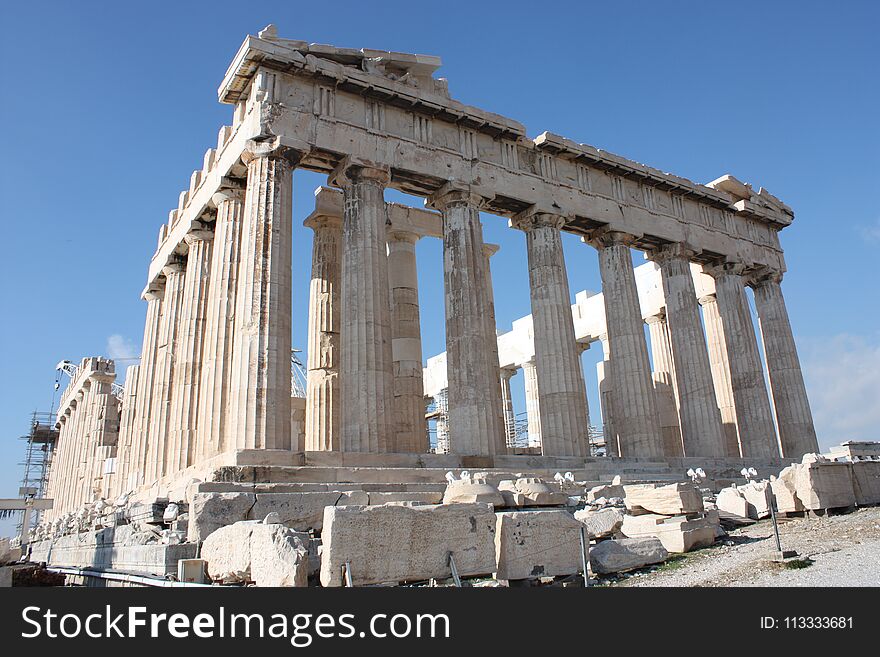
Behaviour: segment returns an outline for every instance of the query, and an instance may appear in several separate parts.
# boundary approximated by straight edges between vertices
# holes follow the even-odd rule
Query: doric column
[[[597,380],[603,424],[603,435],[606,445],[606,453],[610,456],[620,456],[619,438],[614,423],[614,415],[612,407],[613,399],[613,386],[612,365],[610,359],[610,352],[607,334],[603,334],[600,338],[603,351],[603,360],[597,363]]]
[[[140,363],[138,377],[138,386],[139,394],[136,402],[128,480],[123,484],[127,491],[133,491],[145,482],[145,477],[148,446],[150,442],[151,416],[156,407],[153,391],[156,371],[159,340],[159,334],[165,290],[164,277],[144,292],[143,297],[147,304]]]
[[[342,217],[322,216],[309,218],[304,225],[314,230],[309,304],[305,425],[305,451],[340,451],[340,419],[341,409],[339,396],[340,326],[340,313]]]
[[[516,446],[516,437],[515,414],[513,403],[511,385],[510,381],[517,371],[512,368],[502,368],[500,377],[502,396],[502,404],[504,416],[504,423],[506,443],[508,450]]]
[[[128,492],[132,476],[135,452],[135,434],[137,418],[136,412],[140,397],[138,392],[140,376],[140,365],[131,365],[126,368],[125,385],[125,395],[122,402],[120,417],[119,439],[117,453],[117,473],[115,477],[115,484],[114,495],[120,495]]]
[[[560,231],[565,222],[562,216],[528,211],[510,221],[512,227],[525,231],[526,237],[535,356],[539,386],[541,422],[542,452],[544,456],[583,456],[588,434],[588,414],[586,396],[573,326],[570,293],[561,240]]]
[[[388,233],[388,270],[391,306],[391,323],[393,378],[393,451],[424,453],[428,450],[426,428],[422,365],[422,353],[417,270],[415,248],[419,236],[411,232],[397,230]]]
[[[719,311],[715,293],[700,298],[699,302],[702,307],[709,357],[716,397],[721,415],[725,439],[727,457],[741,457],[734,399],[723,324]]]
[[[630,249],[631,237],[616,231],[598,231],[589,242],[598,249],[609,346],[614,378],[612,406],[620,411],[614,416],[615,428],[619,437],[621,456],[655,458],[663,456],[662,440],[646,343]]]
[[[235,425],[230,419],[232,396],[234,336],[244,209],[244,182],[231,181],[236,187],[225,187],[211,197],[217,208],[214,232],[214,241],[205,318],[205,335],[200,388],[198,424],[198,453],[203,460],[228,450],[236,442],[227,427]]]
[[[522,367],[524,379],[525,398],[526,402],[528,447],[543,447],[543,437],[540,394],[538,372],[535,360],[523,362]]]
[[[493,281],[491,271],[491,259],[500,249],[499,245],[483,243],[482,249],[485,259],[484,267],[485,279],[484,288],[487,298],[486,328],[489,372],[489,380],[492,384],[487,392],[489,397],[489,407],[499,414],[497,420],[502,428],[502,432],[495,435],[496,440],[494,444],[490,444],[490,451],[495,454],[503,454],[508,452],[508,448],[504,410],[499,353],[497,338],[498,332],[495,311]]]
[[[251,143],[243,158],[247,164],[247,186],[244,216],[242,224],[236,299],[233,358],[232,400],[227,431],[231,436],[230,449],[291,449],[291,303],[292,227],[291,213],[292,173],[299,154],[288,150]]]
[[[185,273],[177,351],[174,361],[174,367],[170,429],[167,472],[172,473],[182,470],[196,462],[199,426],[198,422],[201,382],[201,369],[204,358],[206,311],[209,290],[214,232],[206,226],[201,226],[185,235],[185,241],[188,247],[187,267]]]
[[[668,457],[683,457],[683,452],[674,367],[671,342],[665,312],[662,311],[656,315],[647,318],[653,365],[653,378],[657,401],[658,411],[664,447],[664,454]]]
[[[484,201],[468,187],[448,184],[432,196],[429,202],[443,213],[446,322],[450,448],[453,453],[464,455],[491,455],[504,440],[503,410],[495,407],[496,401],[500,405],[500,373],[493,378],[490,374],[492,365],[490,341],[498,340],[490,331],[486,318],[489,312],[489,299],[486,288],[486,258],[483,252],[482,234],[479,211]]]
[[[393,449],[393,408],[392,345],[386,237],[386,212],[383,192],[390,180],[389,169],[380,165],[346,159],[331,176],[332,183],[343,189],[344,203],[342,255],[340,388],[341,394],[341,450],[357,452],[387,452]]]
[[[716,402],[710,366],[690,264],[692,253],[681,243],[666,245],[653,251],[650,256],[659,265],[664,294],[677,388],[683,447],[685,455],[691,457],[720,457],[726,454],[720,413]]]
[[[186,265],[183,260],[176,259],[161,270],[166,279],[161,318],[158,328],[156,364],[152,390],[153,404],[150,414],[150,428],[148,442],[146,449],[146,469],[144,483],[151,484],[165,474],[170,457],[168,452],[171,402],[173,387],[174,361],[178,344]]]
[[[707,270],[715,279],[717,303],[724,329],[740,442],[743,457],[778,457],[779,451],[772,415],[751,314],[745,292],[745,285],[742,275],[744,269],[741,265],[725,264]]]
[[[798,458],[804,454],[818,452],[818,443],[789,317],[780,286],[782,273],[774,272],[753,279],[750,283],[754,289],[756,309],[758,316],[782,449],[783,457]]]

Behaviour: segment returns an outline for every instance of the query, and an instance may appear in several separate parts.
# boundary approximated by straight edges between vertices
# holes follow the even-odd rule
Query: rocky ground
[[[880,507],[871,507],[840,515],[787,519],[780,521],[780,532],[783,549],[798,551],[797,559],[787,564],[774,563],[768,558],[775,545],[771,520],[763,520],[751,526],[732,531],[712,547],[683,555],[676,555],[661,567],[632,574],[617,581],[603,583],[616,586],[880,586]]]

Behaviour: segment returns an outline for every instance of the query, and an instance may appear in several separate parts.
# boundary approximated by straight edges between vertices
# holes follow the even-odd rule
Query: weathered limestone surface
[[[280,524],[267,524],[262,521],[245,521],[232,524],[219,529],[206,538],[201,548],[201,556],[207,563],[208,573],[212,580],[226,583],[253,582],[258,586],[279,587],[295,586],[304,587],[308,585],[308,534],[291,530]]]
[[[699,302],[702,307],[710,364],[715,392],[715,396],[721,415],[725,439],[726,455],[735,458],[741,456],[735,406],[724,327],[720,314],[716,296],[712,294],[700,297]]]
[[[503,480],[498,484],[498,488],[504,498],[505,506],[555,506],[565,504],[568,500],[568,495],[553,488],[541,479],[533,477],[522,477],[515,480]]]
[[[726,453],[719,409],[716,400],[709,361],[689,260],[692,255],[681,243],[666,246],[653,252],[652,257],[660,265],[674,364],[674,370],[684,452],[688,457],[720,457]]]
[[[240,266],[241,234],[244,210],[244,189],[226,187],[212,197],[217,206],[214,235],[214,246],[211,260],[210,283],[206,308],[201,390],[199,401],[198,427],[199,441],[198,454],[203,459],[224,452],[234,441],[226,430],[231,424],[228,417],[231,395],[232,370],[238,275]]]
[[[543,440],[540,410],[540,395],[537,368],[534,359],[522,364],[527,418],[527,438],[529,447],[541,447]]]
[[[744,495],[739,491],[738,487],[727,487],[718,492],[715,503],[717,508],[722,511],[744,518],[750,518],[749,504]],[[781,504],[780,511],[783,511]]]
[[[449,553],[453,553],[458,573],[462,576],[491,574],[496,569],[494,540],[496,519],[491,504],[445,504],[434,506],[409,506],[389,505],[365,507],[352,506],[328,507],[325,511],[322,536],[323,549],[320,579],[323,586],[341,586],[343,582],[342,566],[350,562],[352,580],[355,585],[421,580],[450,577]]]
[[[308,333],[305,438],[305,450],[310,451],[340,451],[340,417],[341,413],[339,371],[340,357],[340,316],[342,219],[329,215],[307,218],[305,225],[314,230],[309,306]]]
[[[630,538],[657,537],[668,553],[682,553],[710,545],[714,543],[719,524],[717,515],[703,514],[698,517],[688,517],[683,515],[673,516],[666,516],[654,514],[647,514],[635,516],[627,515],[624,519],[621,529],[621,533]]]
[[[797,472],[799,464],[786,467],[782,470],[777,478],[771,481],[771,487],[776,503],[778,511],[782,513],[793,513],[800,512],[804,510],[803,504],[797,494]]]
[[[723,323],[742,455],[746,457],[767,457],[780,455],[755,334],[742,276],[743,267],[734,265],[723,265],[709,271],[715,280],[718,309]]]
[[[612,536],[619,531],[624,520],[625,514],[623,510],[618,508],[611,507],[597,510],[584,509],[574,512],[574,518],[582,523],[586,526],[589,536],[593,538],[603,538]]]
[[[783,455],[787,457],[797,457],[818,451],[818,444],[808,399],[787,310],[780,286],[782,275],[771,273],[752,282],[770,383]]]
[[[247,162],[247,193],[242,227],[235,315],[232,394],[228,430],[234,438],[234,447],[242,449],[290,449],[290,411],[291,385],[290,364],[291,342],[291,266],[292,248],[291,201],[291,160],[296,161],[296,154],[267,146],[254,145],[245,155]]]
[[[384,189],[390,178],[390,172],[382,166],[345,161],[332,177],[344,190],[343,237],[342,241],[341,338],[340,384],[341,396],[341,451],[368,452],[392,452],[393,412],[392,341],[386,244]]]
[[[157,365],[159,334],[165,294],[164,280],[162,285],[157,285],[146,291],[143,295],[147,303],[147,307],[138,383],[139,395],[136,402],[132,441],[132,453],[129,459],[130,464],[125,484],[125,492],[131,491],[144,483],[152,414],[156,411],[157,401],[153,393]]]
[[[505,506],[505,501],[498,488],[490,483],[483,479],[469,480],[459,479],[448,483],[443,496],[443,504],[468,504],[479,503],[490,504],[497,508]]]
[[[497,566],[496,578],[500,580],[513,580],[570,575],[582,571],[582,553],[580,541],[581,524],[569,512],[561,510],[505,512],[496,514],[495,551]]]
[[[485,316],[486,327],[485,332],[488,344],[488,378],[490,386],[487,391],[489,406],[496,415],[496,420],[502,428],[502,433],[494,434],[494,444],[491,448],[492,453],[505,454],[508,450],[503,400],[502,384],[499,376],[500,370],[499,349],[497,339],[497,326],[495,310],[493,281],[491,271],[491,257],[501,248],[496,244],[489,244],[484,242],[482,248],[484,259],[484,272],[485,278],[483,286],[486,296],[486,302],[487,312]]]
[[[820,461],[807,461],[798,466],[796,476],[796,487],[797,495],[806,509],[814,510],[849,507],[856,503],[852,473],[852,464],[844,462]]]
[[[490,381],[490,341],[496,341],[494,331],[488,336],[489,299],[485,286],[487,279],[479,211],[484,200],[466,188],[448,186],[431,198],[431,204],[444,214],[444,274],[446,310],[450,448],[453,453],[467,455],[483,455],[495,453],[497,446],[505,444],[499,375]],[[494,391],[497,386],[497,409]]]
[[[684,456],[677,398],[677,388],[671,342],[665,312],[647,318],[653,363],[653,378],[657,401],[658,413],[663,441],[664,455],[678,457]]]
[[[554,215],[538,213],[527,213],[512,220],[511,225],[525,231],[528,259],[528,265],[541,424],[542,454],[552,456],[582,456],[585,452],[589,419],[582,369],[576,345],[572,318],[570,293],[560,233],[565,218]]]
[[[862,506],[876,504],[880,504],[880,461],[857,461],[852,463],[852,469],[853,485],[856,504]]]
[[[658,538],[635,538],[613,539],[602,541],[590,549],[590,563],[592,570],[600,574],[607,574],[627,571],[662,562],[668,557],[668,552]]]
[[[419,301],[415,246],[419,236],[414,233],[399,230],[388,233],[388,270],[390,291],[393,376],[393,411],[394,417],[392,451],[424,453],[428,450],[423,383],[421,335],[419,312]]]
[[[667,485],[657,484],[624,485],[624,501],[627,509],[634,515],[648,513],[667,515],[674,515],[695,513],[704,511],[702,497],[698,489],[692,483],[676,483]]]
[[[603,288],[610,355],[614,370],[612,393],[614,413],[614,427],[619,437],[620,456],[649,457],[663,457],[663,447],[646,343],[633,271],[628,237],[619,233],[605,232],[594,237],[593,244],[598,248],[600,270]]]

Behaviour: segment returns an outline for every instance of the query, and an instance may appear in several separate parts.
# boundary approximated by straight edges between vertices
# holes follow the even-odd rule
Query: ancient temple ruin
[[[56,502],[46,521],[57,521],[102,498],[182,501],[277,483],[288,494],[359,490],[404,501],[443,490],[450,467],[549,476],[561,469],[587,480],[626,470],[652,476],[682,472],[688,460],[719,471],[749,464],[768,470],[819,449],[781,286],[785,265],[778,233],[793,221],[793,211],[775,196],[725,175],[703,185],[547,132],[532,140],[519,122],[453,100],[434,56],[339,48],[280,38],[271,27],[245,39],[219,86],[218,100],[233,107],[232,125],[223,127],[160,230],[143,293],[146,317],[140,364],[127,368],[124,393],[116,388],[113,362],[85,358],[63,396],[48,493]],[[291,257],[309,257],[292,239],[292,176],[297,168],[327,174],[306,224],[314,233],[308,328],[305,396],[296,396],[291,381]],[[506,333],[496,334],[490,259],[497,247],[483,242],[480,213],[500,215],[526,239],[532,313]],[[447,352],[426,360],[421,344],[415,246],[419,239],[443,240]],[[576,234],[599,255],[602,294],[571,298],[560,233]],[[510,375],[521,367],[527,374],[532,450],[518,455],[512,445]],[[599,386],[608,458],[590,456],[587,428],[600,409],[588,409],[586,386]],[[426,429],[426,403],[436,398],[444,409],[442,445],[432,452]],[[584,377],[579,353],[598,342],[604,355],[595,379]],[[386,187],[426,198],[426,209],[385,202]],[[762,360],[745,288],[753,288],[764,355]],[[645,252],[650,262],[633,269],[631,249]]]

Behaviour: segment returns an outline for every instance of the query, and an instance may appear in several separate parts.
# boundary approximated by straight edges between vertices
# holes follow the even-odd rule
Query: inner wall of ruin
[[[451,97],[437,57],[320,46],[279,38],[270,31],[246,38],[219,87],[219,101],[234,106],[232,126],[224,126],[161,229],[143,293],[146,315],[140,365],[128,368],[124,393],[116,387],[112,361],[85,358],[65,392],[58,415],[60,433],[47,494],[56,500],[50,519],[103,496],[163,494],[178,481],[203,477],[216,465],[251,459],[253,464],[298,463],[296,455],[334,452],[370,465],[395,465],[392,455],[427,453],[426,400],[441,408],[437,449],[486,468],[514,451],[510,378],[518,368],[526,373],[529,447],[544,459],[589,459],[589,421],[600,409],[588,409],[585,386],[597,385],[608,455],[634,459],[707,458],[796,458],[819,449],[781,286],[785,265],[778,232],[793,222],[793,211],[775,196],[725,175],[703,185],[547,132],[531,140],[517,121],[462,104]],[[306,398],[291,397],[291,256],[308,257],[301,244],[291,244],[292,178],[297,168],[328,174],[328,186],[316,191],[314,211],[304,223],[314,231],[309,307]],[[512,331],[497,335],[490,262],[497,247],[483,242],[480,212],[505,217],[527,243],[531,315],[515,322]],[[419,239],[442,239],[447,352],[425,359],[421,343],[415,245]],[[578,235],[598,255],[602,294],[577,293],[573,306],[560,238],[562,232]],[[597,341],[604,352],[594,381],[585,381],[579,354]],[[384,202],[386,187],[426,198],[427,210]],[[755,331],[745,288],[754,287],[760,332]],[[646,252],[650,262],[633,269],[632,249]]]

